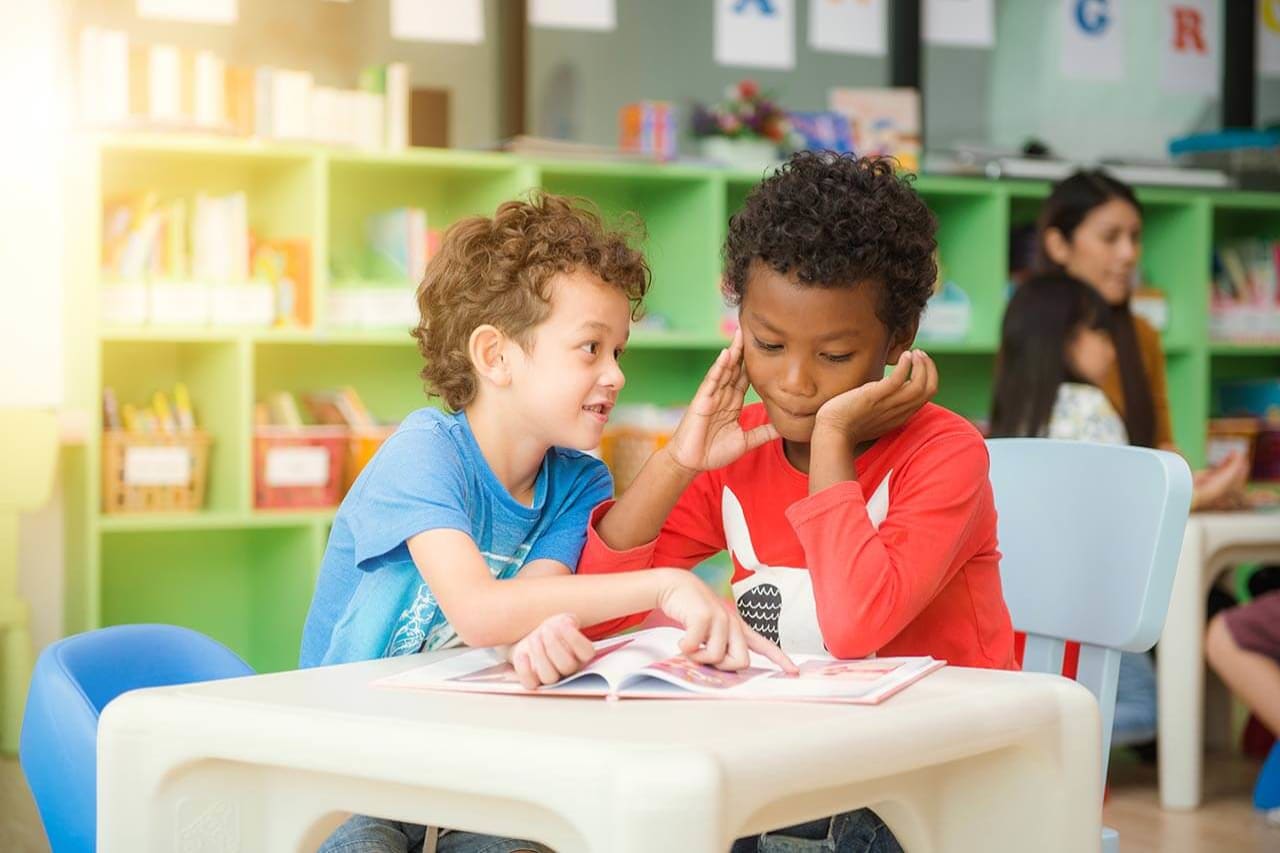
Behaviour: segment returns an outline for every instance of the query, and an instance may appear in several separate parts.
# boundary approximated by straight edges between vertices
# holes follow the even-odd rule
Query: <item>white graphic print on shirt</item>
[[[732,593],[740,613],[748,625],[790,653],[825,653],[826,649],[817,620],[816,605],[810,573],[805,568],[767,565],[758,560],[741,504],[727,485],[722,491],[722,519],[728,548],[740,566],[751,574],[732,585]],[[890,471],[867,503],[867,510],[872,526],[878,530],[888,512]]]

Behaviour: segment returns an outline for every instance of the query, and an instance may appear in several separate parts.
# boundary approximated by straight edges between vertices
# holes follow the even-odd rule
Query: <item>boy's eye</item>
[[[614,351],[614,357],[615,361],[619,360],[625,352],[625,349],[621,348],[616,348]]]
[[[841,363],[849,361],[852,357],[852,353],[834,354],[826,353],[821,356],[826,360],[835,363]]]
[[[753,337],[754,343],[756,347],[765,352],[774,352],[779,351],[783,348],[781,344],[770,343]]]
[[[599,348],[599,343],[595,341],[591,341],[583,344],[579,348],[591,355],[596,355]]]

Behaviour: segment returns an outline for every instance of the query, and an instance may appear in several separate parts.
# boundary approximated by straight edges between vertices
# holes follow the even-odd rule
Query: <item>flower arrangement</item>
[[[723,137],[734,139],[763,139],[780,146],[789,141],[792,134],[791,122],[787,114],[774,100],[762,93],[755,81],[743,80],[725,90],[725,101],[709,106],[694,104],[691,117],[691,130],[696,138]]]

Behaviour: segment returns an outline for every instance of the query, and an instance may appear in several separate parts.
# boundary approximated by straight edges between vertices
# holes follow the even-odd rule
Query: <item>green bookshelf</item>
[[[720,249],[730,217],[761,175],[693,167],[530,160],[499,154],[430,150],[369,154],[238,140],[113,134],[86,141],[71,163],[70,228],[85,237],[68,261],[69,396],[72,403],[98,413],[102,387],[112,386],[122,400],[140,401],[181,379],[188,385],[202,426],[213,436],[205,509],[195,513],[106,515],[100,511],[100,418],[84,448],[67,451],[63,469],[67,524],[66,624],[69,632],[120,622],[157,621],[188,625],[225,642],[262,672],[294,666],[301,628],[334,511],[254,510],[252,498],[252,413],[254,401],[271,391],[354,385],[377,417],[392,421],[427,403],[418,376],[418,355],[407,328],[363,331],[329,328],[325,308],[330,287],[363,286],[345,259],[357,256],[367,215],[392,207],[423,206],[431,228],[443,228],[463,216],[491,212],[498,203],[533,188],[588,197],[615,223],[638,213],[655,279],[647,310],[658,322],[636,328],[625,361],[627,380],[623,402],[686,403],[721,346]],[[105,327],[99,318],[100,213],[105,199],[148,190],[164,198],[246,191],[251,227],[264,237],[306,237],[311,246],[313,329]],[[1208,261],[1215,241],[1244,236],[1280,237],[1280,195],[1142,189],[1146,221],[1145,274],[1169,299],[1171,321],[1166,338],[1176,439],[1195,463],[1202,460],[1211,381],[1280,373],[1280,345],[1231,345],[1207,341]],[[1049,186],[1035,182],[1003,184],[974,179],[923,176],[916,186],[939,218],[941,253],[946,275],[968,294],[974,315],[965,340],[922,344],[937,360],[941,376],[939,402],[971,418],[985,417],[1006,292],[1009,225],[1033,221]]]

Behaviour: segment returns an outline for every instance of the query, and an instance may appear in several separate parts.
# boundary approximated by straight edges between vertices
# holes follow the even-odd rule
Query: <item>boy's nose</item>
[[[612,364],[602,375],[600,379],[600,384],[606,388],[621,389],[625,384],[625,375],[618,363],[615,360]]]
[[[816,392],[816,388],[807,369],[801,359],[796,359],[786,365],[780,387],[784,392],[795,397],[810,397]]]

